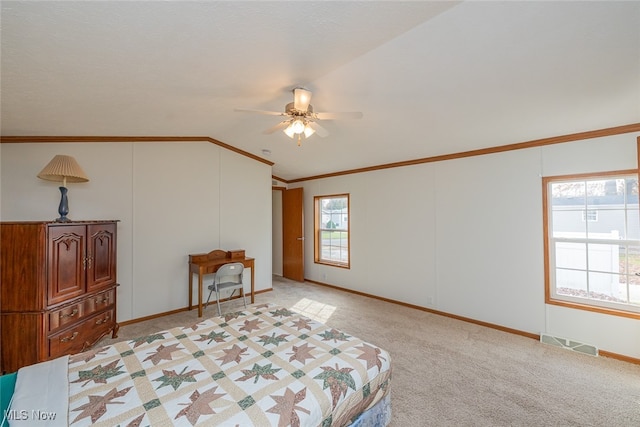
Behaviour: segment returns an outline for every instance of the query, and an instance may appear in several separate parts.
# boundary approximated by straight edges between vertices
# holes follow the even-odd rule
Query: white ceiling
[[[440,155],[640,122],[640,1],[543,2],[325,1],[108,1],[1,1],[1,135],[208,136],[274,162],[273,174],[287,180],[368,166]],[[267,136],[261,132],[281,121],[279,117],[235,112],[236,107],[281,111],[292,98],[291,89],[301,85],[312,91],[315,111],[362,111],[362,120],[321,121],[330,134],[326,139],[314,135],[299,146],[280,131]]]

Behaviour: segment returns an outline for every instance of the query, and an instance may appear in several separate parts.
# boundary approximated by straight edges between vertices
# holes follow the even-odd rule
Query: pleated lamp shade
[[[61,193],[61,198],[58,210],[60,217],[55,220],[58,222],[67,222],[71,221],[67,216],[69,211],[66,182],[87,182],[89,179],[78,163],[73,157],[65,155],[56,155],[43,169],[37,176],[42,179],[51,181],[62,182],[62,186],[58,187]]]
[[[66,186],[66,182],[87,182],[89,179],[81,167],[73,157],[66,155],[56,155],[42,170],[37,176],[42,179],[52,181],[63,182],[63,186]]]

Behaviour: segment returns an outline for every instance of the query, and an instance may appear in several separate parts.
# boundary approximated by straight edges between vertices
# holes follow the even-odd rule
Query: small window
[[[545,253],[545,293],[547,303],[631,317],[640,318],[640,226],[638,192],[638,174],[628,171],[564,177],[551,177],[543,179],[543,189],[545,206],[544,219],[546,236]]]
[[[598,221],[598,211],[596,210],[584,210],[583,213],[583,221],[587,221],[594,222]]]
[[[349,249],[350,245],[349,224],[349,194],[338,194],[340,195],[318,196],[314,197],[315,213],[315,231],[314,235],[315,243],[314,258],[316,263],[332,265],[348,268],[350,267],[350,254]]]

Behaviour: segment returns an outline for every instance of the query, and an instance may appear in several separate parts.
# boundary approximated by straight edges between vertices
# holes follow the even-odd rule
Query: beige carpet
[[[293,308],[336,328],[382,347],[391,353],[393,369],[392,390],[393,427],[424,426],[602,426],[612,427],[640,426],[640,366],[608,358],[583,355],[540,343],[535,340],[325,287],[274,278],[274,291],[257,295],[256,302],[272,302]],[[129,339],[179,325],[192,323],[197,317],[197,310],[121,327],[118,340]],[[242,307],[241,302],[234,301],[223,305],[223,311]],[[209,305],[204,314],[217,314],[215,305]],[[112,343],[111,339],[104,339],[100,344]]]

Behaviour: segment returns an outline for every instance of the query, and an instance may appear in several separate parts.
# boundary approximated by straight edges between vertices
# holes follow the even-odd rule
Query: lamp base
[[[57,222],[71,222],[71,220],[66,216],[69,212],[68,204],[67,191],[68,191],[66,187],[61,186],[59,189],[61,193],[61,199],[58,210],[60,217],[55,220]]]

